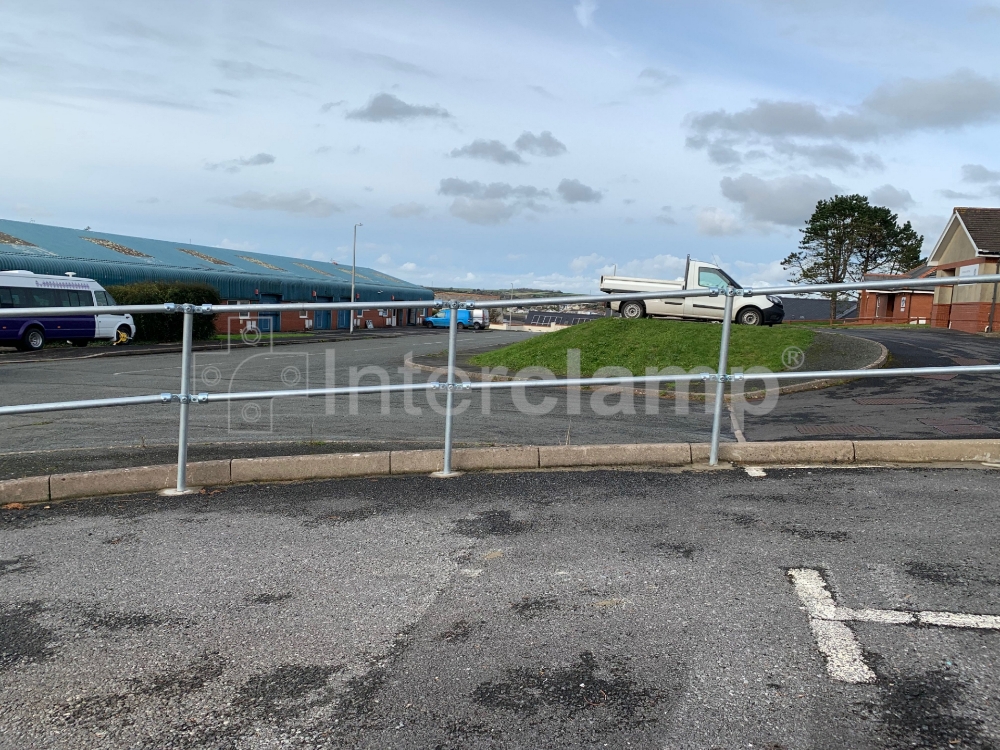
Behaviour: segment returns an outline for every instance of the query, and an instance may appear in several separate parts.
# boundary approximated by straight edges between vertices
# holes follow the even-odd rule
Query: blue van
[[[458,309],[457,314],[457,327],[461,329],[472,328],[476,330],[481,330],[489,328],[489,311],[484,309]],[[449,328],[451,309],[445,308],[432,316],[425,318],[424,326],[430,328]]]

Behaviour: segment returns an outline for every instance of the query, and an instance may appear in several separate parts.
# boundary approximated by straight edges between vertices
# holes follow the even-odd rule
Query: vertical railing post
[[[450,311],[449,324],[446,407],[445,421],[444,460],[441,476],[448,476],[453,474],[452,467],[452,442],[453,414],[455,379],[456,350],[459,302],[453,300],[449,304]]]
[[[716,386],[711,441],[709,465],[714,466],[718,464],[718,457],[721,428],[722,413],[724,402],[726,379],[728,368],[728,352],[732,318],[734,289],[730,287],[723,291],[726,296],[722,324],[722,330]]]
[[[176,494],[188,494],[186,471],[188,442],[188,412],[191,399],[193,320],[195,309],[193,305],[185,304],[182,308],[184,317],[183,322],[181,373],[180,404]]]

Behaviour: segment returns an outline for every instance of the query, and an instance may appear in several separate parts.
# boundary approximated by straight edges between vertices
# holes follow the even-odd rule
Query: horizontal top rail
[[[170,303],[154,305],[127,305],[76,307],[10,308],[0,309],[0,318],[42,317],[111,314],[139,314],[180,313],[215,314],[257,312],[431,308],[450,307],[472,309],[527,307],[638,300],[701,297],[714,297],[727,294],[748,298],[771,295],[805,294],[856,290],[913,289],[963,285],[1000,283],[1000,274],[992,275],[941,277],[877,281],[748,288],[717,288],[532,298],[514,298],[494,300],[412,300],[333,302],[298,302],[284,303],[197,305]]]
[[[777,287],[759,287],[731,290],[733,296],[751,297],[784,294],[803,294],[838,291],[887,289],[904,289],[984,283],[1000,283],[1000,274],[994,275],[955,277],[938,277],[923,279],[909,279],[831,284],[793,285]],[[715,296],[727,291],[722,287],[709,290],[681,290],[670,292],[650,292],[571,296],[472,301],[463,304],[470,308],[488,308],[529,307],[543,305],[562,305],[597,302]]]

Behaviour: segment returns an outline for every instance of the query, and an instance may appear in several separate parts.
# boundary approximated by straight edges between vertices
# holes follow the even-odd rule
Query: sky
[[[682,271],[685,255],[719,263],[746,286],[784,282],[781,259],[793,250],[817,200],[858,192],[912,222],[931,250],[955,205],[1000,206],[1000,2],[965,0],[739,0],[514,0],[321,2],[317,0],[173,0],[163,3],[98,0],[3,0],[0,51],[0,217],[321,260],[350,262],[354,225],[358,223],[357,263],[424,285],[481,288],[532,287],[596,293],[601,273],[673,278]]]

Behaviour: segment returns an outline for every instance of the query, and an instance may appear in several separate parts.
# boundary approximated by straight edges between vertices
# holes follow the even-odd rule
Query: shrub
[[[131,284],[106,288],[120,305],[139,305],[172,303],[181,304],[218,304],[222,301],[217,291],[209,284],[173,282],[142,282]],[[136,340],[148,342],[178,342],[182,340],[183,320],[182,313],[135,314]],[[196,314],[193,319],[193,338],[197,340],[211,339],[215,334],[215,315]]]

